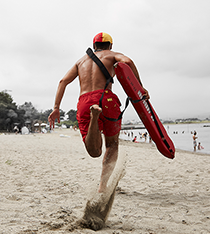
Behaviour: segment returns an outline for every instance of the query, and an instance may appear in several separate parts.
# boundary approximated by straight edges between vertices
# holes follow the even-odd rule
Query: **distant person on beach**
[[[145,137],[145,143],[147,139],[147,132],[146,132],[144,133],[143,134],[144,139]]]
[[[19,130],[17,126],[15,126],[14,129],[13,129],[16,135],[18,134]]]
[[[132,141],[135,142],[136,142],[137,138],[137,137],[136,135]]]
[[[204,148],[199,141],[198,146],[198,150],[204,149]]]
[[[102,109],[99,105],[99,100],[101,97],[107,80],[95,62],[86,54],[82,58],[78,60],[59,83],[55,100],[54,109],[48,118],[50,125],[54,127],[54,123],[56,119],[60,122],[60,115],[59,111],[60,105],[66,86],[72,82],[77,77],[79,78],[80,86],[80,95],[77,107],[77,118],[81,134],[87,151],[91,157],[99,157],[102,153],[102,138],[101,131],[105,135],[105,141],[106,151],[104,155],[102,169],[101,178],[98,191],[103,193],[106,189],[108,180],[114,169],[118,156],[118,139],[121,128],[121,120],[114,122],[107,120],[104,116],[111,118],[119,118],[121,104],[117,96],[111,91],[112,87],[112,82],[109,83],[104,93],[102,104]],[[128,64],[131,68],[139,82],[142,85],[138,71],[133,61],[128,57],[120,53],[111,51],[113,43],[111,36],[106,33],[98,33],[93,40],[93,47],[97,56],[102,62],[112,77],[114,77],[115,73],[113,65],[117,62],[122,62]],[[146,100],[149,99],[149,95],[146,89],[145,94]]]
[[[196,141],[197,137],[196,136],[197,132],[195,130],[193,136],[193,141],[194,151],[196,151],[197,143],[197,139]]]
[[[149,143],[153,142],[152,141],[152,139],[150,135],[149,136]]]

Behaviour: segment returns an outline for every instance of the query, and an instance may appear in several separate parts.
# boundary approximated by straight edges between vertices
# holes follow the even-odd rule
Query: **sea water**
[[[196,124],[176,124],[164,125],[165,128],[168,134],[172,140],[175,146],[175,148],[192,152],[194,150],[193,143],[193,134],[195,130],[197,133],[197,145],[199,141],[204,148],[205,149],[197,150],[197,152],[198,152],[206,154],[210,154],[210,127],[210,123],[200,123]],[[134,129],[130,130],[122,130],[120,136],[121,139],[133,141],[132,140],[136,135],[137,137],[137,141],[141,142],[145,142],[145,138],[142,137],[143,132],[144,133],[148,131],[145,129]],[[148,144],[149,140],[148,134],[147,135],[146,141]],[[209,127],[205,127],[205,126],[209,126]]]

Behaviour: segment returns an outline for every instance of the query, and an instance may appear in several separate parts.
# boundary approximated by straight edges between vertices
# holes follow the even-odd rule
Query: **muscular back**
[[[84,94],[85,93],[90,92],[95,90],[104,89],[106,83],[106,79],[105,77],[96,63],[87,55],[84,55],[77,63],[78,72],[80,84],[80,95]],[[114,67],[112,66],[118,61],[117,56],[121,56],[125,57],[122,54],[118,53],[108,50],[103,50],[95,53],[105,66],[112,77],[115,75]],[[108,87],[108,89],[111,89],[111,82]]]
[[[60,104],[66,87],[69,84],[79,75],[80,87],[80,95],[93,91],[101,89],[104,89],[106,83],[106,79],[97,65],[88,55],[85,55],[68,71],[64,77],[60,80],[56,96],[55,104],[53,109],[59,109]],[[134,74],[139,81],[142,86],[138,72],[132,60],[126,56],[120,53],[113,52],[109,50],[104,50],[96,52],[96,53],[99,58],[105,66],[109,72],[112,78],[115,74],[113,65],[117,62],[122,62],[128,64],[131,68]],[[106,88],[111,89],[112,83]],[[147,95],[147,99],[149,99],[148,93],[145,89]]]

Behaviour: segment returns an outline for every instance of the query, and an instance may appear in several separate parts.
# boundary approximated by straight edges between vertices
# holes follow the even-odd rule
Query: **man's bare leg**
[[[103,160],[102,170],[100,183],[98,192],[99,191],[101,193],[106,191],[107,185],[107,183],[115,167],[118,156],[118,141],[119,133],[114,136],[110,137],[105,137],[106,142],[106,151]]]
[[[99,116],[102,111],[102,110],[99,106],[95,104],[90,107],[90,122],[88,130],[88,133],[85,139],[85,144],[88,154],[93,157],[98,157],[101,155],[102,151],[102,138],[101,133],[98,126],[98,120]]]

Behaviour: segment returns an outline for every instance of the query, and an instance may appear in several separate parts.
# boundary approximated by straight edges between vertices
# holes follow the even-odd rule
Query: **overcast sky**
[[[7,90],[12,96],[17,105],[22,105],[25,101],[30,102],[40,111],[53,108],[55,95],[59,80],[63,77],[68,70],[85,52],[88,47],[92,47],[92,40],[95,34],[103,31],[109,33],[113,38],[113,50],[129,56],[135,63],[140,73],[142,82],[151,95],[150,100],[159,117],[165,119],[196,117],[201,118],[210,116],[210,0],[134,0],[130,1],[124,0],[109,0],[105,1],[91,0],[0,0],[0,33],[0,91]],[[79,94],[79,84],[77,78],[73,83],[68,86],[60,108],[65,111],[72,109],[76,110],[76,106]],[[119,97],[124,106],[126,96],[119,83],[115,77],[114,91]],[[125,115],[124,120],[138,118],[131,104]]]

